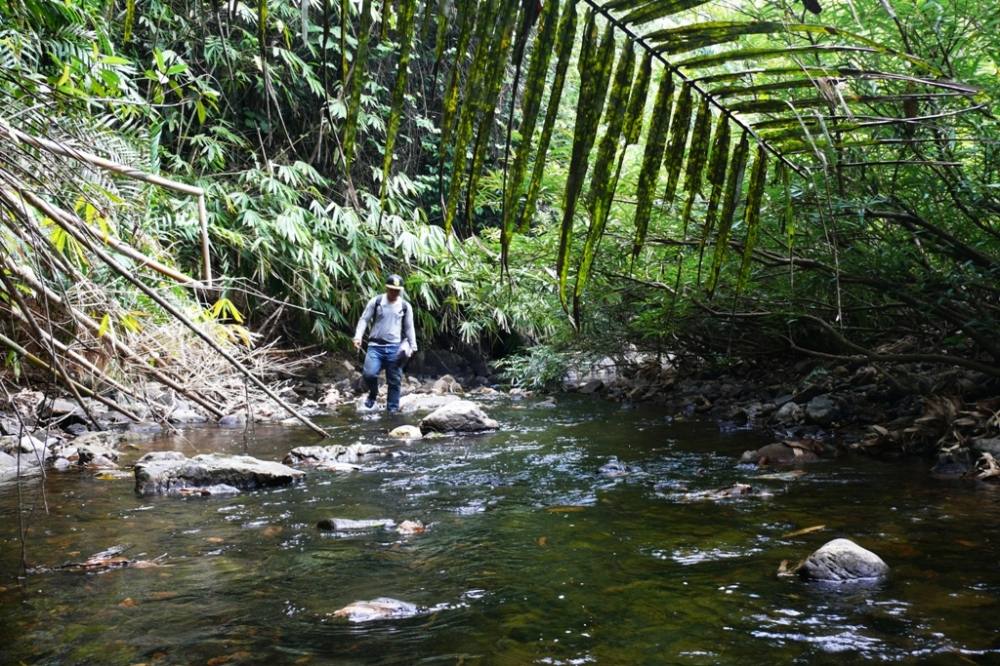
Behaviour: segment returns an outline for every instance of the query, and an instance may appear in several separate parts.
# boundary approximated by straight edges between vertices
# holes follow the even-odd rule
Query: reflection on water
[[[88,474],[51,475],[45,489],[50,512],[45,514],[36,478],[23,487],[25,507],[33,507],[26,547],[31,566],[53,566],[81,559],[116,544],[127,544],[130,559],[160,559],[161,567],[88,573],[64,570],[34,575],[18,586],[17,492],[12,484],[0,488],[0,663],[304,663],[383,664],[436,663],[542,664],[635,663],[840,663],[846,657],[950,663],[998,661],[1000,493],[993,487],[931,481],[920,464],[851,459],[814,464],[803,477],[758,480],[773,496],[683,503],[677,495],[751,480],[761,472],[735,464],[741,451],[761,444],[750,432],[721,433],[709,424],[672,424],[654,411],[620,409],[612,404],[568,400],[555,410],[499,402],[489,407],[504,431],[480,437],[436,439],[394,446],[395,454],[356,474],[312,472],[298,487],[219,498],[138,498],[129,480],[99,480]],[[875,588],[829,589],[774,575],[782,559],[797,560],[834,536],[847,536],[876,551],[894,568],[891,579]],[[428,610],[412,618],[354,625],[330,616],[349,602],[391,596]],[[147,445],[194,453],[244,451],[241,433],[194,430]],[[307,430],[259,428],[248,453],[276,461],[296,445],[313,443]],[[380,526],[341,534],[316,530],[317,521],[330,518],[420,520],[430,528],[410,537]],[[338,443],[390,443],[384,434],[396,421],[331,417]],[[826,528],[794,537],[788,534],[822,523]]]

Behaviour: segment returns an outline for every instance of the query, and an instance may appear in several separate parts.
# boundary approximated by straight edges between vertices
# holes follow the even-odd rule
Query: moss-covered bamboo
[[[363,0],[357,38],[357,46],[353,60],[354,64],[350,79],[350,90],[346,113],[342,144],[346,166],[346,170],[350,170],[355,152],[357,127],[360,109],[361,95],[365,79],[371,28],[371,14],[372,0]]]
[[[490,66],[488,67],[485,93],[478,103],[480,116],[478,121],[471,165],[466,192],[466,224],[470,225],[479,182],[482,172],[490,137],[493,133],[495,117],[501,89],[505,80],[505,72],[513,43],[514,31],[517,24],[519,0],[507,0],[504,6],[501,23],[502,29],[500,37],[490,54]]]
[[[481,110],[481,100],[488,88],[487,73],[491,68],[492,61],[489,56],[495,44],[502,39],[505,24],[496,25],[500,9],[505,3],[501,0],[488,0],[484,16],[477,16],[477,26],[476,31],[477,45],[465,86],[465,100],[461,107],[455,133],[451,175],[444,213],[444,225],[447,235],[451,232],[465,176],[468,159],[468,145],[471,138],[475,119]]]
[[[733,154],[727,176],[725,196],[720,216],[711,271],[707,288],[709,295],[714,294],[728,250],[729,239],[735,212],[741,193],[744,174],[748,155],[749,139],[748,133],[744,130]]]
[[[682,89],[676,102],[671,122],[669,142],[665,153],[664,162],[667,178],[663,199],[665,205],[672,206],[680,173],[684,162],[686,153],[685,149],[690,126],[693,102],[691,85],[685,84]]]
[[[748,280],[750,264],[759,233],[760,212],[765,185],[767,169],[767,152],[762,146],[758,145],[754,164],[751,175],[744,212],[744,225],[746,232],[736,291],[740,294],[745,288]]]
[[[648,50],[642,61],[634,83],[631,89],[623,132],[627,146],[638,143],[641,135],[646,102],[651,77],[652,61],[652,55]]]
[[[729,159],[731,139],[731,125],[725,115],[720,115],[717,121],[716,127],[712,141],[712,154],[708,169],[708,181],[711,186],[710,193],[699,241],[699,254],[697,276],[697,282],[701,284],[701,278],[704,250],[714,228],[718,208],[724,188]]]
[[[561,303],[567,307],[566,288],[568,272],[568,259],[573,231],[573,225],[576,207],[589,162],[589,154],[594,142],[597,128],[603,111],[607,87],[612,67],[614,38],[612,25],[608,24],[598,45],[596,37],[596,16],[593,10],[588,13],[579,63],[581,82],[574,133],[574,142],[565,190],[556,269]]]
[[[507,179],[502,208],[501,237],[501,265],[506,269],[510,242],[512,238],[517,217],[519,199],[524,189],[524,179],[536,124],[545,88],[546,78],[557,37],[558,9],[558,0],[550,0],[543,6],[527,72],[521,106],[522,115],[519,130],[521,138]]]
[[[396,136],[402,120],[403,109],[407,84],[409,63],[412,46],[415,21],[416,0],[402,0],[399,23],[400,49],[389,120],[387,125],[380,194],[380,210],[384,204],[393,160],[393,153]]]
[[[444,94],[440,127],[441,131],[440,147],[442,163],[446,150],[450,147],[455,115],[457,111],[463,57],[468,49],[473,33],[473,26],[477,26],[475,33],[480,42],[486,34],[486,21],[476,24],[475,19],[479,5],[478,0],[459,0],[457,5],[458,11],[457,20],[459,24],[459,33],[456,47],[456,51],[448,84]],[[439,50],[436,54],[437,62],[443,57],[444,43],[443,38],[439,43]],[[485,0],[484,13],[488,13],[492,4],[489,0]]]
[[[686,200],[682,215],[682,225],[684,236],[686,237],[692,209],[694,201],[700,191],[710,145],[711,121],[711,115],[710,106],[707,98],[703,98],[699,106],[692,132],[685,173],[685,188]]]
[[[554,128],[571,57],[576,32],[577,16],[575,2],[570,1],[565,3],[558,30],[556,66],[545,116],[536,153],[523,209],[519,217],[518,229],[524,230],[529,226],[534,216],[540,191],[545,162]]]
[[[573,319],[579,324],[580,316],[580,298],[587,284],[596,251],[603,235],[617,181],[616,165],[627,117],[629,94],[632,88],[635,59],[633,43],[629,40],[623,43],[608,99],[605,121],[606,129],[600,143],[592,174],[589,198],[590,223],[575,281],[573,303]]]
[[[653,194],[657,182],[666,142],[667,132],[670,123],[671,107],[674,85],[670,72],[665,70],[661,76],[650,122],[650,126],[645,145],[641,169],[639,174],[636,193],[635,223],[635,235],[632,251],[633,262],[643,247],[652,210]]]

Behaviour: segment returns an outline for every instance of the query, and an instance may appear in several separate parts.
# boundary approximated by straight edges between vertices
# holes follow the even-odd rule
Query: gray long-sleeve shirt
[[[395,301],[390,303],[385,295],[381,294],[369,300],[357,324],[354,339],[362,340],[367,325],[371,325],[369,341],[372,344],[398,344],[402,342],[404,336],[408,342],[412,353],[417,350],[412,304],[406,303],[404,315],[404,299],[400,296]],[[377,308],[379,316],[375,320]],[[380,308],[375,307],[380,301]]]

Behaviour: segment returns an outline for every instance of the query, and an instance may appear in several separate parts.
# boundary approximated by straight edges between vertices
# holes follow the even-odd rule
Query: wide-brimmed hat
[[[386,284],[386,288],[391,289],[399,290],[403,289],[403,281],[401,277],[397,274],[391,274],[387,279]]]

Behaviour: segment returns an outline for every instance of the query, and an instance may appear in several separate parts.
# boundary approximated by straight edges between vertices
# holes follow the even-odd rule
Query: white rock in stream
[[[347,532],[365,531],[380,528],[391,528],[395,526],[395,522],[391,519],[357,520],[343,518],[322,519],[316,524],[319,529],[328,531]]]
[[[418,440],[422,438],[422,432],[417,426],[409,425],[402,425],[395,428],[388,433],[389,437],[407,440]]]
[[[400,409],[401,413],[411,413],[419,411],[425,411],[429,412],[449,404],[461,401],[459,396],[452,394],[437,395],[433,394],[417,393],[409,393],[402,396],[400,400]]]
[[[828,542],[809,556],[799,567],[798,572],[801,577],[813,580],[832,582],[870,581],[884,578],[889,573],[889,567],[878,555],[845,538],[839,538]]]
[[[304,476],[304,472],[276,462],[264,461],[248,456],[236,456],[220,454],[202,454],[189,459],[179,452],[169,451],[150,452],[138,460],[135,467],[136,492],[141,495],[171,495],[202,494],[203,489],[212,494],[269,487],[289,485]]]
[[[343,464],[356,465],[363,460],[368,460],[384,454],[379,446],[358,443],[347,446],[341,445],[315,446],[303,446],[292,449],[285,457],[283,463],[290,465],[301,465],[312,466],[339,471]]]
[[[439,408],[420,421],[420,431],[459,432],[477,432],[497,429],[499,426],[498,422],[490,418],[477,404],[470,401],[460,400]]]
[[[386,597],[381,597],[371,600],[354,602],[334,612],[332,617],[345,618],[351,622],[360,623],[378,620],[408,618],[420,613],[421,609],[414,604]]]

